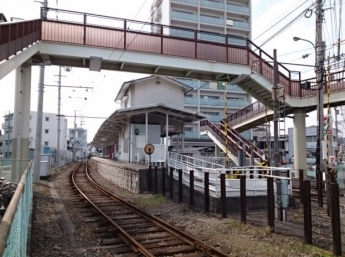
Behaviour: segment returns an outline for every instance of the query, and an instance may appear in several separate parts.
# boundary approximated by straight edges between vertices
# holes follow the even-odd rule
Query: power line
[[[274,27],[282,21],[289,16],[303,5],[307,2],[309,1],[307,0],[304,2],[292,11],[277,22],[274,24],[269,28],[262,33],[254,39],[254,41],[260,37],[268,31]]]
[[[258,19],[260,17],[269,9],[279,0],[276,0],[267,8],[257,17],[252,21],[252,23]]]

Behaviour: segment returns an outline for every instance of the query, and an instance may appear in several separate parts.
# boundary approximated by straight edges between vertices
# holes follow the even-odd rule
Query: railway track
[[[71,179],[77,193],[81,195],[92,207],[86,216],[101,220],[104,227],[93,232],[99,234],[103,234],[106,239],[102,240],[101,244],[109,246],[109,251],[115,254],[122,254],[126,256],[181,256],[196,257],[217,256],[224,257],[229,255],[214,247],[206,244],[200,240],[169,224],[156,217],[149,214],[143,210],[109,192],[91,178],[88,168],[88,164],[85,162],[79,165],[71,174]]]

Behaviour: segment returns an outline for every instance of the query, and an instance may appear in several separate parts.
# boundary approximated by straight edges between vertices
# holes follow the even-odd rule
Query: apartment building
[[[42,154],[44,154],[45,149],[51,148],[54,149],[57,147],[57,124],[58,120],[56,114],[52,113],[43,113],[42,132],[42,150]],[[5,119],[2,125],[4,132],[0,139],[0,141],[3,141],[3,144],[0,148],[0,153],[6,158],[12,158],[13,127],[13,113],[5,115]],[[37,112],[30,112],[30,118],[29,141],[29,145],[30,149],[35,149],[36,131]],[[61,131],[60,138],[60,150],[67,150],[67,119],[63,118],[60,118],[60,127]]]
[[[73,151],[74,148],[75,152],[75,156],[76,156],[75,160],[77,160],[77,158],[86,158],[88,153],[87,138],[87,130],[80,127],[79,129],[78,127],[74,129],[69,129],[69,134],[68,132],[69,138],[69,150]]]
[[[154,0],[151,8],[152,18],[151,22],[164,25],[177,26],[174,28],[164,28],[163,33],[186,38],[193,38],[197,35],[198,39],[211,42],[226,43],[240,45],[246,44],[245,38],[251,38],[251,0],[186,0]],[[193,90],[186,95],[184,103],[186,109],[193,111],[197,111],[207,116],[212,122],[219,123],[224,117],[225,113],[230,114],[235,112],[250,104],[252,100],[250,96],[240,88],[235,85],[228,85],[218,82],[204,81],[200,81],[188,79],[174,78],[180,82],[193,87]],[[200,136],[200,129],[199,122],[185,125],[185,146],[202,147],[213,147],[214,143],[206,136]],[[242,133],[247,139],[251,139],[251,131]],[[159,27],[152,26],[152,32],[158,32]],[[201,31],[195,35],[194,30]],[[176,28],[180,27],[184,29]]]

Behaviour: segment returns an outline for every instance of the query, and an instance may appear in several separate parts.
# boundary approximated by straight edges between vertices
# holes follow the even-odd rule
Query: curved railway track
[[[200,240],[188,234],[152,215],[111,193],[95,182],[91,177],[88,171],[88,164],[84,162],[79,165],[71,174],[71,180],[78,193],[92,206],[95,212],[92,216],[101,216],[108,226],[103,231],[111,233],[114,236],[104,242],[111,246],[111,252],[128,256],[179,256],[198,257],[215,256],[224,257],[229,255],[212,246],[206,244]]]

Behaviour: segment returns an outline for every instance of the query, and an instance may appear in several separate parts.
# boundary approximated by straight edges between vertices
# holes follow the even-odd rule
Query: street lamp
[[[317,86],[318,94],[317,119],[318,123],[317,130],[317,136],[316,159],[316,174],[317,182],[317,187],[319,187],[322,177],[323,166],[321,153],[322,139],[324,138],[323,123],[323,109],[324,105],[323,76],[323,61],[324,63],[323,57],[318,55],[316,47],[314,43],[308,40],[297,37],[293,37],[293,41],[305,41],[311,44],[315,51],[315,69]],[[321,188],[317,188],[319,189],[319,196]]]

